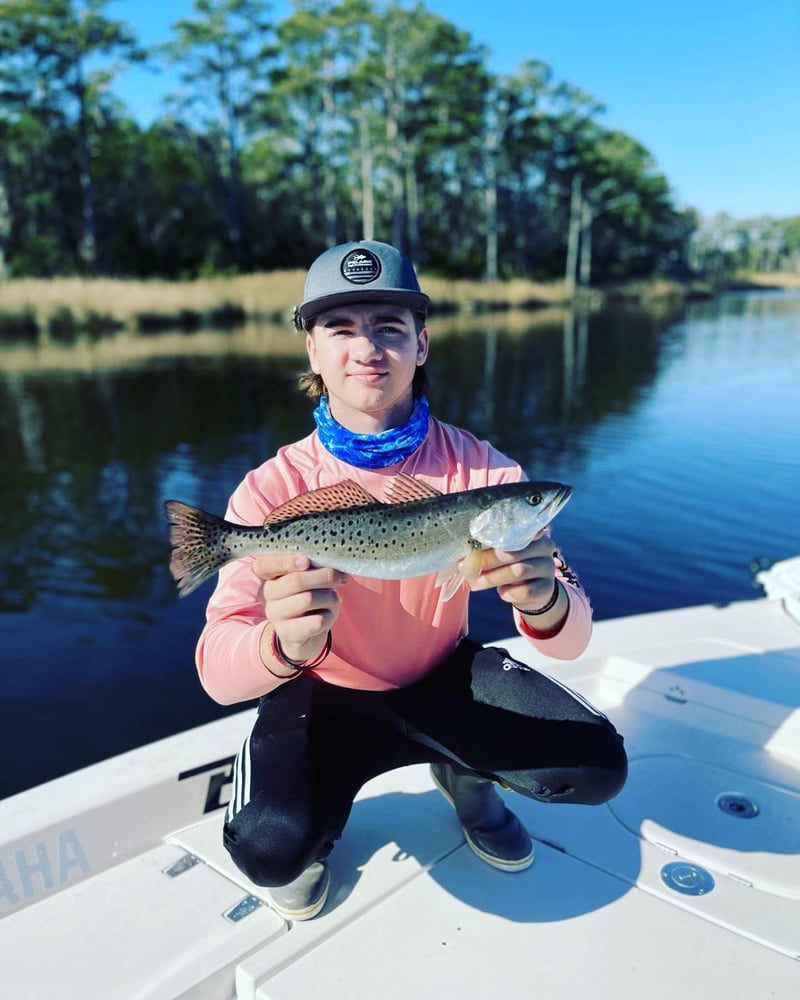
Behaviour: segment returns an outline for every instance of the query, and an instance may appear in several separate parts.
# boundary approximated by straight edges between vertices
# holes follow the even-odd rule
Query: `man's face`
[[[344,306],[318,314],[305,340],[312,370],[321,377],[327,389],[331,413],[337,421],[355,432],[375,433],[404,422],[410,414],[413,405],[412,382],[416,368],[425,362],[428,349],[428,333],[424,328],[418,336],[412,311],[395,305],[371,302]]]

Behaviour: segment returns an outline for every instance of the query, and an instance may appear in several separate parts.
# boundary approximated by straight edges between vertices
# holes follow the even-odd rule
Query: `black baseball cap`
[[[378,241],[367,240],[338,245],[326,250],[311,264],[306,277],[303,300],[296,311],[304,323],[316,315],[335,306],[373,300],[401,305],[415,312],[426,313],[431,299],[421,291],[414,268],[409,258],[395,247]]]

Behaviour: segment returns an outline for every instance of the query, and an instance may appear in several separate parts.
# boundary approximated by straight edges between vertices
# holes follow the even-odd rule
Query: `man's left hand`
[[[470,584],[472,590],[478,591],[495,588],[501,599],[522,611],[537,611],[546,606],[554,595],[555,575],[554,555],[557,549],[549,534],[542,534],[522,550],[516,552],[488,549],[481,552],[481,564],[480,573],[476,580]],[[541,616],[526,619],[527,623],[537,630],[550,630],[559,626],[564,620],[568,607],[568,598],[563,587],[559,586],[558,598],[552,608]]]

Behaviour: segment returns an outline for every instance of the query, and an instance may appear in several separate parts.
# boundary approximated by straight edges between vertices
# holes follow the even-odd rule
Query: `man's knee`
[[[601,758],[591,770],[591,777],[583,801],[587,804],[602,804],[611,800],[622,790],[626,781],[628,772],[628,760],[622,739],[616,732],[609,735],[608,748]]]
[[[223,843],[237,867],[254,883],[261,886],[279,886],[287,884],[296,878],[314,861],[320,858],[320,848],[300,837],[284,836],[270,836],[258,827],[239,829],[234,818],[233,824],[225,824],[223,831]]]
[[[594,727],[590,748],[579,762],[547,765],[527,770],[503,771],[497,774],[506,786],[526,796],[542,802],[559,802],[588,805],[600,805],[615,797],[621,790],[627,778],[628,763],[623,741],[610,724]]]

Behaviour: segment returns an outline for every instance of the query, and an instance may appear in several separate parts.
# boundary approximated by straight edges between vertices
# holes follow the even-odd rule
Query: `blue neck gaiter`
[[[325,449],[337,458],[353,466],[371,469],[384,468],[402,461],[411,455],[427,436],[430,413],[426,397],[416,399],[411,417],[403,424],[374,435],[352,432],[340,424],[332,417],[326,396],[322,396],[313,414],[319,438]]]

